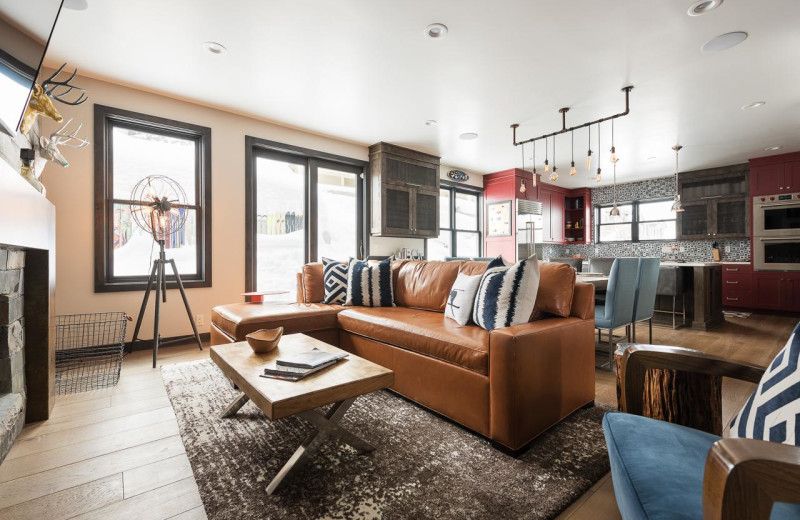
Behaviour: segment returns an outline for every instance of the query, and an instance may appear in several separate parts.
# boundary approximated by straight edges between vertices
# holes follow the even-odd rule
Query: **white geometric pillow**
[[[465,326],[469,321],[471,317],[473,304],[478,290],[482,275],[469,276],[459,272],[452,288],[446,304],[445,313],[445,317],[452,319],[460,325]]]
[[[776,357],[764,374],[756,390],[730,424],[730,437],[747,438],[800,446],[800,323],[795,328],[786,345]]]
[[[323,303],[328,304],[344,304],[346,300],[347,286],[348,263],[340,262],[323,257],[322,259],[323,267],[323,275],[325,296],[324,297]]]
[[[536,256],[532,256],[509,267],[491,267],[483,274],[475,301],[473,312],[473,321],[482,328],[489,330],[516,325],[528,322],[534,308],[540,280],[539,265]]]

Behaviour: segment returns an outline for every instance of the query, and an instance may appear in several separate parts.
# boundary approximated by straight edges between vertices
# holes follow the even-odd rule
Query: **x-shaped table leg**
[[[303,412],[297,415],[314,425],[315,430],[308,435],[290,458],[279,471],[267,487],[267,493],[271,495],[280,488],[287,479],[302,469],[310,456],[317,451],[325,440],[329,437],[337,438],[356,449],[360,455],[374,450],[373,446],[340,426],[339,422],[356,399],[355,397],[333,404],[326,414],[322,414],[314,410]],[[220,417],[225,418],[235,415],[249,399],[243,392],[226,409]]]
[[[338,423],[356,399],[353,398],[334,403],[325,415],[313,410],[304,412],[298,415],[316,427],[316,430],[310,433],[269,484],[266,492],[271,495],[280,488],[287,479],[303,468],[309,457],[314,454],[328,437],[336,437],[355,448],[361,454],[375,450],[373,446],[351,433],[343,429]]]

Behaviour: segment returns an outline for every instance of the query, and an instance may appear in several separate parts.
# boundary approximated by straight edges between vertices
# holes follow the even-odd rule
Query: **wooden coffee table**
[[[370,444],[342,428],[338,423],[358,396],[389,387],[394,384],[394,372],[353,354],[332,366],[296,382],[259,377],[265,365],[279,357],[310,350],[314,348],[332,352],[342,352],[337,348],[301,333],[282,337],[278,348],[266,354],[255,354],[246,342],[242,342],[211,347],[211,358],[242,393],[232,402],[222,414],[223,418],[232,417],[250,399],[256,404],[271,421],[292,416],[299,416],[315,426],[315,430],[309,435],[268,485],[267,492],[272,495],[289,477],[298,472],[312,455],[328,437],[335,437],[352,446],[361,454],[375,449]],[[314,409],[329,404],[334,405],[324,414]]]

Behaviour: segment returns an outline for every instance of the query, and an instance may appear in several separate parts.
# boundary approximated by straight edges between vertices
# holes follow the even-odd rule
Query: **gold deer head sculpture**
[[[35,84],[30,100],[24,114],[20,130],[24,135],[29,132],[39,115],[47,116],[57,122],[61,122],[63,118],[53,104],[51,98],[68,105],[79,105],[88,99],[83,88],[70,84],[77,74],[77,69],[65,80],[59,80],[58,76],[66,66],[65,62],[56,72],[39,85]],[[80,94],[77,99],[71,100],[66,99],[67,94],[74,90],[79,90]],[[56,91],[61,88],[65,90]]]

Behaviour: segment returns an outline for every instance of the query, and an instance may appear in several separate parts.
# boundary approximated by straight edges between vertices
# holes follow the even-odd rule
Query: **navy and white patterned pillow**
[[[351,260],[348,271],[346,305],[351,306],[382,307],[394,307],[391,265],[391,259],[386,259],[376,264],[369,264],[365,261]]]
[[[747,438],[800,446],[800,365],[800,323],[795,328],[785,347],[779,353],[765,372],[756,390],[730,424],[730,437]]]
[[[323,269],[323,275],[325,296],[324,297],[323,303],[328,304],[344,304],[346,300],[347,290],[348,265],[349,264],[322,257]]]
[[[540,280],[538,260],[533,256],[509,267],[503,266],[491,267],[483,274],[475,301],[473,312],[473,321],[483,328],[489,330],[516,325],[528,322],[534,308]]]

